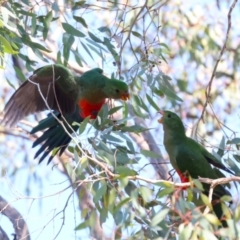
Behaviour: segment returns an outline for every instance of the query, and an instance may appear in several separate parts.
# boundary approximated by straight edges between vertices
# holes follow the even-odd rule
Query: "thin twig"
[[[24,240],[29,240],[31,239],[27,225],[25,221],[19,212],[8,203],[5,199],[0,196],[0,212],[4,215],[10,220],[13,225],[17,239],[21,240],[26,239]]]
[[[132,30],[135,24],[138,19],[138,18],[145,8],[147,6],[148,0],[145,0],[145,2],[141,8],[140,9],[133,21],[131,25],[130,26],[129,31],[128,29],[128,34],[122,45],[120,50],[119,57],[120,58],[119,61],[120,61],[119,64],[119,72],[121,75],[121,58],[123,50],[128,40],[129,40],[132,33]]]
[[[226,48],[226,46],[228,39],[231,27],[232,22],[231,21],[231,15],[233,10],[235,6],[238,1],[239,0],[234,0],[231,6],[230,7],[228,14],[228,25],[226,34],[224,43],[222,47],[218,58],[215,65],[209,82],[207,86],[205,91],[206,99],[200,119],[204,122],[204,118],[203,116],[206,110],[206,108],[209,102],[211,97],[210,97],[212,85],[213,80],[216,74],[217,68],[220,61],[223,55],[224,51]]]

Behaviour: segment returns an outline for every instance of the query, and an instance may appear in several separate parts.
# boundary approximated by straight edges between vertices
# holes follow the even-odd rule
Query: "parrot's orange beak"
[[[162,117],[157,121],[161,124],[163,123],[163,117]],[[163,110],[159,110],[158,113],[161,113],[159,114],[164,115],[164,111]]]
[[[121,96],[121,99],[125,101],[129,99],[130,97],[129,93],[128,92],[124,92]]]

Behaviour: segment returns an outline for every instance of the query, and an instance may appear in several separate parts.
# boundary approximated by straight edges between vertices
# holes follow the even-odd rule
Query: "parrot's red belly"
[[[178,174],[180,178],[182,183],[186,183],[189,182],[189,178],[184,174],[182,173],[178,170],[175,171],[178,173]],[[187,187],[182,187],[183,190],[187,189]]]
[[[88,101],[84,100],[79,101],[78,104],[81,110],[81,114],[80,112],[81,117],[85,118],[89,116],[90,116],[91,119],[95,119],[102,106],[103,106],[105,102],[105,98],[104,100],[96,104],[90,103]]]

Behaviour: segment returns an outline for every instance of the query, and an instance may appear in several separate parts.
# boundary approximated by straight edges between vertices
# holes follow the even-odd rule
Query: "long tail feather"
[[[43,161],[55,148],[58,148],[56,152],[55,152],[49,156],[48,163],[50,163],[54,156],[59,152],[60,154],[61,155],[67,147],[71,140],[71,137],[67,134],[62,126],[52,115],[53,114],[48,114],[48,117],[40,122],[36,127],[32,129],[31,134],[47,129],[39,138],[35,140],[32,147],[35,147],[42,143],[43,143],[41,147],[39,148],[34,157],[34,158],[38,158],[42,153],[42,155],[39,160],[39,163]],[[82,119],[79,114],[79,109],[80,108],[76,107],[76,111],[72,114],[70,115],[66,115],[65,118],[69,125],[72,125],[73,122],[77,122],[79,123],[83,121],[83,117]],[[68,131],[71,134],[78,129],[78,126],[72,126],[71,130],[63,120],[61,116],[58,112],[54,112],[54,113],[58,118],[60,120],[63,122],[65,127]]]

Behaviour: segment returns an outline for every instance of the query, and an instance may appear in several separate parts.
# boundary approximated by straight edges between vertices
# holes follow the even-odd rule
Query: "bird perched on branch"
[[[20,120],[26,116],[33,113],[49,109],[54,110],[53,112],[57,120],[50,112],[47,117],[41,121],[37,126],[32,129],[31,135],[41,130],[45,130],[43,134],[33,143],[33,147],[43,143],[39,150],[35,153],[35,158],[42,154],[39,161],[40,163],[54,148],[58,149],[49,157],[48,164],[57,153],[61,155],[67,147],[71,139],[64,129],[65,127],[70,134],[77,130],[78,126],[72,126],[73,122],[81,122],[87,117],[95,119],[99,111],[106,101],[107,98],[127,100],[129,97],[128,87],[126,83],[116,79],[110,79],[103,75],[103,69],[96,68],[86,72],[79,77],[74,76],[67,68],[59,64],[55,64],[42,67],[38,69],[20,86],[7,103],[4,110],[5,115],[1,123],[10,127],[14,125]],[[57,119],[58,119],[63,123],[63,127]]]
[[[215,179],[222,177],[224,175],[218,170],[221,169],[231,174],[235,174],[226,167],[217,159],[210,153],[201,145],[194,140],[186,136],[184,126],[181,120],[178,115],[170,111],[160,111],[163,117],[157,121],[163,124],[164,134],[164,145],[169,156],[171,164],[178,174],[182,182],[188,182],[190,177],[194,179],[198,179],[198,177],[206,178]],[[231,197],[231,194],[227,191],[223,185],[217,185],[214,189],[212,200],[213,209],[215,213],[225,227],[227,226],[226,221],[222,219],[223,215],[220,199],[222,196],[226,195]],[[204,194],[208,195],[210,188],[210,184],[202,183],[204,190]]]

